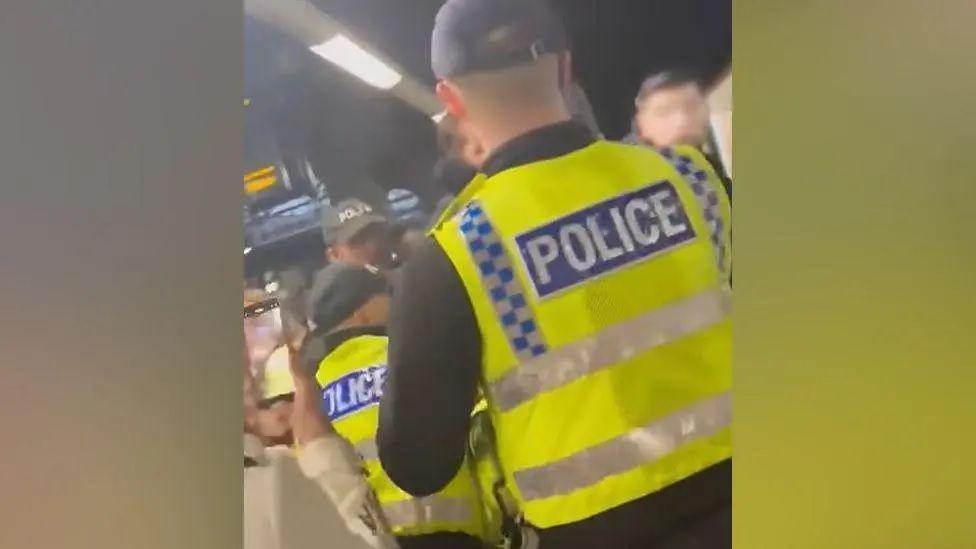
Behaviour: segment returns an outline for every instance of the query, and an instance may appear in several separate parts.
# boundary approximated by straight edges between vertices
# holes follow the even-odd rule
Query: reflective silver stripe
[[[374,439],[367,439],[356,445],[355,449],[364,461],[374,460],[379,459],[377,446]]]
[[[448,498],[437,495],[383,504],[382,507],[387,520],[392,527],[408,528],[433,523],[467,524],[474,520],[474,511],[470,501],[464,499]]]
[[[514,478],[524,500],[531,501],[566,494],[592,485],[607,477],[629,471],[644,464],[656,461],[690,442],[713,435],[731,425],[732,415],[731,392],[725,392],[709,398],[605,442],[549,464],[515,472]]]
[[[631,320],[608,327],[592,337],[556,348],[543,355],[523,363],[489,386],[493,403],[504,412],[513,409],[537,395],[563,386],[583,377],[647,351],[697,332],[723,320],[731,311],[731,296],[726,289],[714,289],[650,312]]]

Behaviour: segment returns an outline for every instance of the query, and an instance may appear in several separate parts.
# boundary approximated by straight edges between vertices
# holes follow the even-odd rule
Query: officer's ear
[[[438,98],[444,106],[447,114],[458,120],[463,119],[466,115],[466,110],[458,88],[453,84],[445,80],[441,80],[436,84],[435,91]]]
[[[335,247],[330,245],[326,247],[325,252],[325,256],[327,260],[331,262],[335,262],[340,261],[339,255]]]

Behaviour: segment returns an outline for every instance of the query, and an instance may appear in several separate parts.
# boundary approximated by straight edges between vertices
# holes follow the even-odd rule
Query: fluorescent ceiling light
[[[389,90],[398,84],[402,79],[402,75],[372,54],[367,51],[344,35],[340,33],[320,44],[310,47],[311,51],[361,79],[372,86],[384,90]]]
[[[436,124],[440,124],[443,119],[447,116],[447,112],[448,111],[444,110],[432,115],[431,118]]]

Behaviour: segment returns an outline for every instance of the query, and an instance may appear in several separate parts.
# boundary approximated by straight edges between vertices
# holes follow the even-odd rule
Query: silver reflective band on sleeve
[[[623,473],[666,456],[687,443],[713,435],[731,425],[732,416],[731,392],[725,392],[699,402],[612,439],[552,463],[515,472],[514,478],[525,502],[566,494],[592,485],[610,476]]]
[[[366,439],[355,446],[355,450],[359,454],[363,461],[366,461],[379,459],[377,446],[374,439]]]
[[[385,517],[392,528],[407,528],[434,523],[467,524],[474,520],[474,510],[470,502],[464,499],[448,498],[436,495],[421,498],[417,498],[390,503],[382,505]]]
[[[727,289],[720,288],[704,292],[607,328],[589,338],[552,349],[547,353],[523,363],[489,386],[494,404],[504,412],[511,410],[539,394],[561,387],[585,376],[628,359],[638,354],[695,333],[721,321],[728,316],[731,309],[731,297]]]

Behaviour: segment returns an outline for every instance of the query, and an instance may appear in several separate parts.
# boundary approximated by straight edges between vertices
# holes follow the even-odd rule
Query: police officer
[[[361,266],[372,265],[382,269],[390,266],[391,252],[388,235],[389,225],[387,219],[366,202],[356,198],[350,198],[323,209],[322,222],[323,237],[326,248],[326,257],[330,262]]]
[[[692,148],[658,151],[594,139],[592,132],[571,120],[561,89],[571,81],[565,34],[556,17],[537,0],[448,0],[438,14],[431,43],[437,94],[450,115],[466,121],[489,152],[482,169],[403,270],[391,314],[390,372],[382,399],[378,443],[382,466],[396,484],[414,496],[437,492],[462,465],[471,409],[480,385],[487,395],[501,467],[524,522],[536,530],[542,547],[731,547],[731,385],[727,269],[729,263],[728,202],[706,161]]]
[[[327,263],[362,267],[369,266],[383,270],[387,270],[393,267],[393,248],[390,236],[390,226],[386,217],[362,200],[352,197],[323,208],[321,226]],[[320,269],[314,274],[309,295],[320,294],[327,278],[325,269]],[[307,319],[314,325],[312,314],[309,309]]]
[[[316,331],[304,342],[307,347],[321,346],[323,356],[316,366],[316,378],[322,388],[323,406],[335,430],[353,444],[365,462],[369,481],[375,491],[387,522],[402,548],[443,548],[458,549],[482,547],[482,541],[489,537],[485,531],[478,489],[467,467],[460,467],[437,493],[421,498],[414,497],[399,489],[385,474],[379,464],[374,438],[377,426],[377,408],[388,372],[386,326],[388,320],[389,300],[386,283],[382,275],[363,268],[336,264],[327,267],[323,273],[323,283],[311,299]]]

